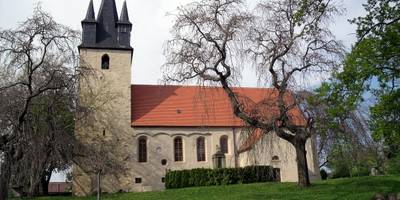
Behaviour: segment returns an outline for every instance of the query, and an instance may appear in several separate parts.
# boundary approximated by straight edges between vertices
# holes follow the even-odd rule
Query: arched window
[[[221,136],[220,139],[220,148],[222,153],[227,154],[228,152],[228,137],[226,136]]]
[[[147,141],[146,137],[140,137],[138,141],[138,161],[141,162],[147,162]]]
[[[106,54],[104,54],[101,59],[102,63],[101,65],[101,69],[109,69],[110,59],[108,55]]]
[[[183,145],[182,138],[180,137],[176,137],[174,140],[174,160],[177,161],[183,161]]]
[[[198,140],[196,142],[197,152],[197,160],[200,161],[204,161],[206,160],[205,155],[205,139],[204,137],[200,137],[196,139]]]

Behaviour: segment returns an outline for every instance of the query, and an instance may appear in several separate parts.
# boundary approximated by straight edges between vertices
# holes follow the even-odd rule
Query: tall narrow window
[[[205,139],[204,137],[200,137],[196,139],[198,140],[196,142],[197,152],[197,160],[200,161],[204,161],[206,160],[205,155]]]
[[[140,137],[138,141],[138,158],[139,162],[147,162],[147,141],[146,137]]]
[[[174,140],[174,160],[177,161],[183,161],[183,147],[182,138],[180,137],[176,137]]]
[[[220,141],[220,148],[222,153],[227,154],[228,152],[228,137],[226,136],[221,136]]]
[[[101,68],[104,69],[109,69],[110,59],[108,55],[106,54],[104,54],[101,59],[102,63],[101,64]]]

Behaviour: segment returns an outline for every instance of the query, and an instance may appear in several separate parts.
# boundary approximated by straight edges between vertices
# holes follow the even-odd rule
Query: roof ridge
[[[181,87],[204,88],[211,88],[222,89],[222,87],[220,86],[208,86],[190,85],[171,85],[149,84],[131,84],[131,86],[145,86],[162,87]],[[239,86],[231,87],[233,89],[257,89],[262,90],[266,89],[270,90],[274,90],[274,88],[270,87],[260,87],[242,86],[244,87]]]

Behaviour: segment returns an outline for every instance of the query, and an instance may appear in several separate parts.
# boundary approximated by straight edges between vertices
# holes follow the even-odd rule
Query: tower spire
[[[97,18],[98,22],[101,23],[114,23],[118,21],[118,17],[115,0],[102,0]]]
[[[83,40],[80,48],[84,47],[89,48],[116,49],[121,49],[132,50],[132,47],[130,45],[130,34],[132,29],[132,25],[129,20],[128,11],[126,2],[123,3],[121,14],[121,18],[119,20],[118,16],[115,0],[102,0],[101,3],[100,8],[97,14],[97,18],[95,18],[94,6],[93,5],[93,0],[90,0],[87,13],[85,18],[82,22],[82,36]]]
[[[115,0],[102,0],[100,8],[97,19],[97,41],[98,45],[106,47],[112,46],[117,43],[117,33],[116,24],[118,21],[118,16],[116,8]]]
[[[127,7],[126,0],[125,0],[123,4],[123,6],[121,12],[120,18],[120,22],[129,22],[129,17]]]
[[[118,41],[119,45],[123,47],[130,48],[130,40],[131,36],[130,34],[132,29],[132,25],[129,20],[128,11],[126,1],[124,1],[119,21],[117,22],[118,32]]]
[[[85,21],[95,21],[95,13],[94,11],[93,0],[90,0],[90,1],[86,15]]]

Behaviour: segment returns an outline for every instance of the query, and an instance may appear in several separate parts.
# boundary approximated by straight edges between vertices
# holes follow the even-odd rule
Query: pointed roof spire
[[[95,15],[93,3],[93,0],[90,0],[90,1],[87,11],[85,21],[95,21]]]
[[[83,36],[83,42],[80,47],[90,48],[119,49],[132,50],[132,47],[130,45],[130,33],[132,28],[132,24],[129,21],[128,13],[126,3],[125,1],[121,13],[121,20],[119,20],[117,11],[116,6],[115,0],[102,0],[99,11],[97,14],[97,18],[95,18],[95,14],[93,6],[93,0],[90,0],[88,10],[85,18],[82,22]]]
[[[129,17],[127,7],[126,0],[125,0],[123,4],[123,5],[120,17],[120,22],[129,22]]]
[[[102,0],[100,8],[97,19],[97,43],[102,46],[111,46],[115,44],[117,44],[117,33],[116,24],[118,21],[118,16],[116,7],[115,0]]]
[[[98,22],[105,22],[114,23],[118,21],[118,17],[115,0],[102,0],[101,4],[97,18]]]

